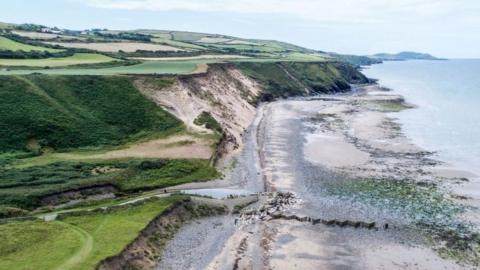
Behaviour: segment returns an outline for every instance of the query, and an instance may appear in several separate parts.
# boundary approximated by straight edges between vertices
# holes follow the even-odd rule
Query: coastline
[[[478,182],[472,180],[466,181],[465,176],[471,176],[432,158],[432,154],[411,143],[390,113],[414,107],[400,96],[393,95],[377,84],[355,86],[354,91],[346,94],[317,96],[306,98],[281,100],[264,104],[258,108],[255,120],[245,135],[245,148],[237,157],[238,163],[223,182],[221,186],[258,192],[263,178],[265,187],[259,202],[244,209],[240,213],[210,226],[230,226],[233,222],[236,228],[225,236],[214,236],[223,232],[212,232],[214,239],[222,239],[223,248],[201,246],[202,249],[216,251],[207,255],[212,261],[203,264],[204,269],[226,269],[236,267],[277,269],[302,265],[303,269],[406,269],[473,269],[478,257],[478,242],[473,238],[460,238],[472,245],[465,249],[448,246],[459,242],[458,234],[447,238],[443,233],[458,220],[476,224],[472,228],[479,228],[478,210],[468,207],[457,208],[457,204],[475,206],[479,198],[463,195],[461,185]],[[275,206],[284,218],[279,220],[266,208],[273,194],[293,194],[296,198],[283,207]],[[339,224],[375,223],[375,230],[301,222],[297,220],[330,220]],[[192,228],[185,228],[175,241],[187,238],[197,239],[202,237]],[[194,265],[185,258],[184,265]]]
[[[469,171],[480,176],[478,165],[480,153],[477,139],[480,133],[478,107],[477,103],[480,97],[478,90],[478,79],[474,70],[478,69],[480,62],[475,59],[451,59],[447,61],[436,61],[414,60],[402,62],[386,62],[380,65],[373,65],[361,70],[370,78],[378,78],[377,83],[381,85],[392,89],[392,93],[401,95],[410,102],[418,106],[416,110],[406,110],[394,115],[402,125],[403,132],[408,135],[412,142],[429,151],[434,152],[433,158],[451,164],[460,170]]]

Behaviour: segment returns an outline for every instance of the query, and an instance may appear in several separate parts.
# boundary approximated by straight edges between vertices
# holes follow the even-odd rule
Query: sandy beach
[[[428,152],[412,144],[402,132],[401,127],[394,119],[394,112],[414,107],[405,102],[401,96],[393,95],[377,85],[357,86],[353,92],[343,95],[324,95],[306,99],[282,100],[260,106],[255,120],[245,135],[243,152],[234,157],[237,161],[236,167],[227,173],[221,185],[257,192],[261,191],[259,202],[220,222],[209,221],[213,227],[232,228],[225,224],[234,224],[234,229],[212,231],[210,248],[207,243],[191,244],[188,248],[207,250],[204,257],[210,261],[195,265],[187,255],[170,266],[168,257],[162,260],[161,269],[173,269],[177,267],[184,269],[475,269],[478,258],[478,246],[474,234],[479,227],[478,210],[470,207],[478,205],[480,197],[468,187],[478,185],[478,177],[472,173],[461,171],[432,157],[433,153]],[[177,252],[182,252],[182,243],[188,238],[204,237],[194,226],[183,230],[170,242]],[[215,188],[218,183],[213,182],[211,188]],[[204,182],[201,188],[207,188]],[[465,246],[459,246],[460,240]]]

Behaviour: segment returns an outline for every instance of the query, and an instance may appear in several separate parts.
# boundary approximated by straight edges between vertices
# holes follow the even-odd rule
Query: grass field
[[[171,46],[164,45],[147,43],[131,42],[109,42],[103,43],[99,42],[93,43],[67,42],[45,42],[48,44],[54,45],[58,45],[67,48],[71,48],[88,49],[97,51],[102,52],[117,52],[121,51],[128,52],[134,52],[138,50],[153,51],[177,51],[182,50]]]
[[[90,64],[95,64],[116,61],[116,59],[103,55],[99,54],[85,53],[77,53],[71,56],[55,58],[37,59],[0,59],[0,66],[9,66],[42,67],[56,67],[73,65]],[[30,73],[38,71],[37,70],[33,71],[28,72]]]
[[[270,53],[275,52],[280,52],[285,50],[282,48],[268,45],[258,44],[254,45],[242,44],[227,44],[209,43],[208,46],[211,46],[217,48],[228,49],[232,49],[238,51],[249,51],[268,52]]]
[[[0,70],[0,75],[23,75],[37,73],[55,75],[106,75],[129,74],[189,74],[193,72],[197,69],[197,65],[200,64],[215,62],[212,58],[207,60],[169,61],[148,61],[134,65],[103,68],[67,68],[45,69],[40,70],[38,69],[26,69]],[[32,61],[40,65],[45,59],[41,60],[25,60],[28,61]],[[23,61],[21,60],[14,60],[10,62],[21,65],[18,61]],[[0,60],[0,66],[5,60]]]
[[[309,62],[327,61],[326,57],[320,54],[295,53],[281,54],[274,54],[266,53],[260,57],[247,57],[227,54],[218,56],[210,55],[203,55],[190,57],[148,58],[133,58],[136,59],[145,60],[145,62],[133,65],[99,68],[80,67],[43,69],[38,69],[18,68],[10,70],[0,70],[0,75],[23,75],[37,73],[55,75],[106,75],[129,74],[189,74],[195,72],[199,65],[203,64],[225,62],[284,62],[288,61]],[[34,66],[43,66],[50,59],[28,60],[0,60],[0,65],[9,62],[18,66],[30,64],[34,63]],[[102,55],[111,61],[112,59]],[[73,64],[82,64],[80,63],[70,63]]]
[[[173,38],[173,40],[182,41],[193,42],[198,40],[206,36],[209,36],[206,34],[190,32],[177,31],[173,31],[172,30],[171,35]]]
[[[170,39],[170,37],[166,38],[167,37],[156,37],[151,40],[154,42],[159,43],[163,43],[171,46],[188,49],[203,50],[206,48],[197,45],[185,42],[177,41]]]
[[[208,61],[217,60],[230,60],[243,59],[247,60],[252,58],[245,56],[238,55],[232,54],[216,54],[218,55],[210,54],[206,54],[202,55],[195,56],[177,57],[132,57],[128,59],[147,61],[166,61],[170,62],[175,61],[181,61],[202,60]]]
[[[58,222],[52,222],[48,223],[41,221],[27,221],[23,222],[18,222],[0,225],[0,270],[20,269],[24,270],[37,269],[56,269],[60,264],[76,254],[79,249],[85,242],[81,234],[66,224]]]
[[[45,48],[47,47],[34,46],[17,42],[4,37],[0,36],[0,51],[5,51],[9,50],[10,51],[23,51],[27,52],[34,51],[45,51],[53,53],[63,51],[59,49]]]
[[[31,32],[27,31],[12,31],[12,33],[20,36],[25,37],[32,39],[51,40],[55,39],[68,40],[81,40],[86,39],[82,37],[63,35],[61,35],[49,33]]]
[[[48,222],[36,221],[19,222],[0,225],[0,270],[23,269],[48,270],[52,269],[73,270],[93,270],[98,262],[110,256],[116,255],[129,243],[134,240],[140,231],[154,218],[175,202],[182,198],[176,196],[162,199],[149,200],[141,204],[122,208],[110,211],[108,213],[98,212],[63,218],[59,221]]]

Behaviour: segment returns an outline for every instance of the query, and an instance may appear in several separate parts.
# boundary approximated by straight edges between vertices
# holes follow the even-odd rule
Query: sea
[[[370,66],[364,68],[363,73],[369,77],[377,79],[380,85],[392,89],[392,93],[402,95],[408,103],[415,104],[417,108],[405,110],[401,112],[390,114],[402,125],[405,135],[414,143],[426,150],[434,152],[437,159],[451,164],[458,168],[480,175],[480,59],[455,59],[434,61],[420,60],[398,61],[390,61]]]

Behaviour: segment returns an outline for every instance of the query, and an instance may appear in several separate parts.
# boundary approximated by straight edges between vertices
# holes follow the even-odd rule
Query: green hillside
[[[269,100],[280,97],[286,97],[306,94],[305,89],[307,89],[311,92],[316,93],[338,92],[345,91],[350,89],[350,83],[365,83],[369,80],[355,68],[351,65],[339,62],[280,62],[276,63],[260,62],[243,62],[236,64],[241,70],[254,79],[262,83],[264,90],[261,95],[260,100]]]
[[[0,51],[22,51],[26,52],[37,51],[44,51],[53,53],[62,51],[62,50],[43,47],[30,45],[21,43],[7,38],[5,37],[0,36]]]
[[[32,75],[28,76],[0,76],[0,97],[3,102],[0,108],[0,151],[5,151],[46,148],[63,149],[75,147],[109,145],[114,145],[139,136],[154,133],[167,133],[179,129],[182,125],[180,121],[142,96],[134,87],[128,78],[116,76],[105,77],[85,76],[55,76]]]

